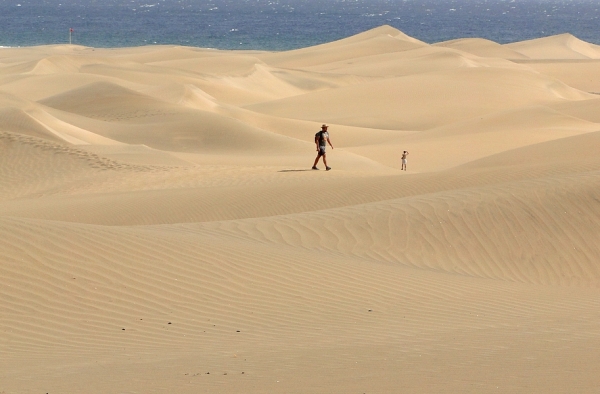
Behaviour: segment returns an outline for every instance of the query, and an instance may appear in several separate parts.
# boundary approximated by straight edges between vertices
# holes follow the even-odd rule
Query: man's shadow
[[[310,169],[287,169],[285,170],[281,170],[277,172],[296,172],[313,171]]]

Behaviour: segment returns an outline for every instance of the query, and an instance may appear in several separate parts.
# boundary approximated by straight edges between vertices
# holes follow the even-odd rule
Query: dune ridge
[[[291,51],[227,51],[166,45],[111,49],[64,45],[1,49],[0,54],[0,362],[0,393],[76,392],[284,393],[415,392],[593,393],[598,387],[600,252],[600,160],[596,152],[600,142],[598,47],[566,34],[504,45],[473,37],[428,45],[386,25],[341,40]],[[315,153],[314,134],[327,122],[334,148],[326,152],[331,171],[311,171]],[[409,150],[407,171],[400,170],[400,152]]]

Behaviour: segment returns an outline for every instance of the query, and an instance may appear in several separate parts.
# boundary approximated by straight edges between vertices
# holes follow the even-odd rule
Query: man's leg
[[[327,165],[326,154],[323,154],[323,161],[326,168],[326,170],[330,170],[331,168]]]
[[[320,153],[318,153],[313,165],[313,169],[315,169],[318,163],[320,157],[321,157]]]

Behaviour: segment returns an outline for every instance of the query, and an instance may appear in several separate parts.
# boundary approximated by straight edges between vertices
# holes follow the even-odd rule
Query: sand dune
[[[197,57],[153,62],[148,64],[157,66],[170,68],[176,71],[184,70],[194,73],[203,74],[208,76],[217,75],[221,75],[243,76],[253,71],[257,64],[265,64],[255,56],[251,56],[240,54],[223,54],[218,51],[212,51],[201,57]]]
[[[61,45],[0,50],[0,385],[0,393],[63,392],[248,393],[455,392],[592,393],[598,389],[600,251],[598,247],[600,171],[600,104],[596,65],[599,48],[567,34],[505,45],[481,39],[463,39],[429,45],[386,25],[339,41],[286,52],[230,51],[171,46],[108,49]],[[326,151],[332,171],[311,171],[315,154],[314,135],[323,123],[329,124],[333,149]],[[401,151],[408,150],[408,171],[400,171]]]
[[[600,60],[592,59],[558,60],[545,60],[541,60],[523,61],[527,66],[541,73],[558,79],[572,87],[581,90],[597,94],[600,93],[600,81],[597,75],[597,69],[600,64]]]
[[[351,60],[365,56],[393,52],[401,52],[426,46],[427,44],[408,36],[397,30],[388,26],[383,26],[349,38],[308,48],[285,52],[264,54],[258,57],[268,64],[279,67],[285,67],[293,69],[312,66],[344,60]]]
[[[370,56],[361,57],[350,62],[344,61],[329,63],[322,65],[311,67],[310,70],[347,75],[358,75],[372,77],[380,77],[403,76],[464,68],[483,67],[490,67],[518,69],[527,69],[526,67],[498,58],[482,58],[460,51],[429,46],[406,51],[401,58],[394,53],[387,53]]]
[[[97,82],[92,84],[68,91],[39,101],[40,103],[50,107],[96,119],[111,120],[126,120],[138,113],[144,112],[146,116],[158,113],[162,113],[169,109],[173,112],[176,111],[176,107],[170,107],[164,103],[113,83],[101,82]],[[115,116],[111,114],[120,109],[121,113]]]
[[[518,52],[532,59],[600,59],[600,46],[585,42],[570,34],[566,33],[559,35],[514,43],[506,44],[505,47]]]
[[[593,99],[582,102],[574,103],[564,102],[555,104],[551,106],[551,107],[565,114],[581,119],[596,123],[600,120],[600,113],[597,111],[600,107],[600,99]]]
[[[465,39],[457,39],[433,44],[434,46],[450,48],[469,53],[482,57],[502,58],[514,60],[517,59],[526,59],[529,57],[515,50],[508,48],[508,47],[489,40],[478,38],[467,38]]]
[[[473,68],[469,68],[415,75],[408,77],[388,78],[327,91],[307,94],[246,107],[251,110],[275,116],[316,121],[324,118],[331,119],[331,123],[362,127],[408,130],[425,130],[430,128],[486,115],[498,110],[504,110],[538,104],[548,104],[559,101],[588,99],[592,96],[569,87],[559,81],[527,71],[486,68]]]

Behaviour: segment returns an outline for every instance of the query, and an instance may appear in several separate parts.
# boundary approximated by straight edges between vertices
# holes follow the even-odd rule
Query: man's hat
[[[325,123],[324,125],[323,123],[322,128],[328,128],[328,127]]]

